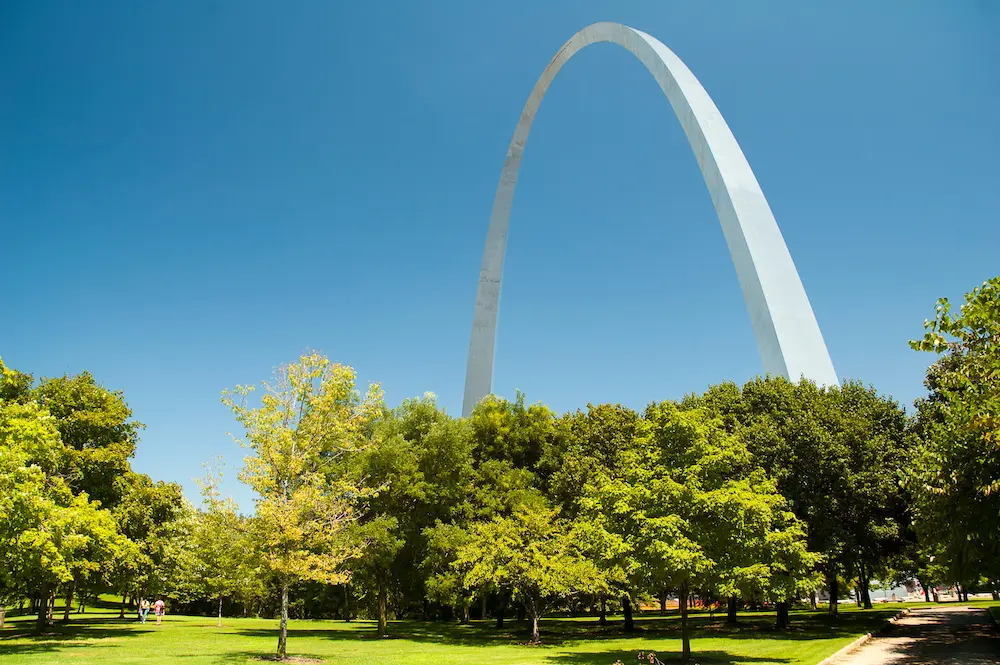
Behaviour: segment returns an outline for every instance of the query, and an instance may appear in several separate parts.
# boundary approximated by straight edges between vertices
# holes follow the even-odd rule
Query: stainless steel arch
[[[498,305],[507,233],[520,162],[535,114],[547,89],[563,65],[583,47],[599,42],[613,42],[632,52],[653,75],[671,105],[691,145],[714,204],[738,276],[765,371],[797,380],[804,377],[823,385],[838,385],[836,373],[797,271],[765,197],[743,153],[717,107],[692,73],[672,51],[650,35],[617,23],[601,22],[585,27],[562,46],[543,71],[525,105],[507,153],[492,210],[481,269],[468,359],[463,412],[467,417],[476,403],[491,391]]]

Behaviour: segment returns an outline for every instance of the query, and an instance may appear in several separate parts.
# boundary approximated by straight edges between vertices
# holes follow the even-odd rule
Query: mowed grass
[[[442,622],[399,621],[390,623],[391,638],[375,638],[373,622],[291,620],[289,627],[289,655],[318,659],[333,665],[611,665],[618,659],[634,663],[637,651],[654,651],[664,660],[676,659],[681,646],[678,617],[637,616],[637,633],[625,635],[620,617],[601,627],[595,618],[547,618],[542,621],[542,645],[526,645],[526,623],[507,620],[504,630],[497,630],[492,621],[463,626]],[[168,615],[160,627],[154,625],[152,614],[147,624],[117,619],[117,610],[109,607],[72,615],[69,623],[58,623],[41,635],[34,634],[32,617],[13,617],[0,633],[0,662],[4,665],[34,665],[56,663],[79,665],[120,663],[205,665],[235,663],[259,663],[276,650],[277,620],[224,618],[222,628],[216,627],[216,618]],[[692,647],[696,663],[743,665],[813,665],[866,632],[875,629],[906,605],[893,602],[865,612],[842,604],[840,617],[834,621],[823,612],[793,612],[790,631],[773,631],[773,613],[741,613],[739,627],[726,627],[724,615],[695,614]]]

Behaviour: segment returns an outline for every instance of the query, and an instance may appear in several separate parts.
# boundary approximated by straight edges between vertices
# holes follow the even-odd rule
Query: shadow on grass
[[[577,652],[570,654],[548,657],[547,661],[554,664],[577,665],[612,665],[615,659],[621,659],[623,663],[636,662],[636,652],[626,652],[618,653],[609,651],[607,652]],[[788,658],[758,657],[739,654],[732,654],[726,651],[712,650],[700,651],[693,648],[691,662],[701,665],[729,665],[737,663],[786,663],[791,662]],[[657,652],[656,657],[665,663],[682,663],[681,653],[673,653]]]
[[[5,655],[17,655],[54,652],[62,649],[69,645],[76,647],[108,647],[107,640],[140,636],[147,631],[130,627],[127,621],[115,618],[77,618],[68,623],[54,623],[40,633],[34,630],[35,625],[33,621],[15,623],[13,630],[7,629],[0,633],[0,663]]]
[[[891,610],[845,613],[836,618],[819,613],[795,615],[789,630],[775,630],[773,615],[765,614],[742,616],[736,626],[725,624],[725,617],[695,616],[691,618],[692,639],[714,638],[789,641],[806,641],[852,637],[876,629],[895,613]],[[494,647],[501,644],[526,643],[529,633],[527,621],[506,620],[504,629],[498,630],[492,621],[477,621],[464,626],[452,623],[409,621],[390,622],[388,638],[378,638],[374,624],[357,624],[349,629],[319,629],[289,625],[289,638],[307,637],[338,641],[386,641],[399,640],[473,647]],[[677,617],[636,617],[636,632],[625,632],[622,622],[610,622],[602,627],[597,620],[562,620],[555,618],[543,619],[540,625],[542,644],[549,646],[572,646],[587,642],[627,639],[674,639],[680,637],[680,623]],[[271,637],[276,634],[274,629],[236,628],[237,633],[258,637]]]
[[[290,663],[301,662],[305,663],[312,662],[328,662],[329,657],[325,658],[317,654],[301,653],[293,651],[289,654],[289,660],[283,661],[277,661],[274,657],[273,653],[267,653],[259,651],[239,651],[229,652],[215,656],[216,660],[212,662],[224,665],[232,663],[236,663],[243,665],[249,662],[263,665],[269,662],[285,662]]]

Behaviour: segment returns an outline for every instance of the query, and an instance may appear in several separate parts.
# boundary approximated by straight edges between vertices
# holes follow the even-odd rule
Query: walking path
[[[994,628],[987,610],[957,604],[953,606],[938,606],[926,608],[913,608],[908,616],[902,618],[883,636],[876,637],[860,648],[834,661],[839,665],[1000,665],[1000,632]]]

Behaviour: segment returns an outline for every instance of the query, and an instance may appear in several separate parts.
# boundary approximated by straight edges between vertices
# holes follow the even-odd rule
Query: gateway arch
[[[632,52],[654,77],[672,107],[690,143],[714,204],[738,277],[765,372],[795,380],[805,377],[821,385],[838,385],[837,376],[804,288],[768,203],[740,147],[715,104],[693,74],[673,52],[653,36],[620,24],[600,21],[581,30],[559,49],[539,78],[524,107],[508,149],[492,209],[481,268],[470,343],[462,415],[468,416],[477,402],[491,392],[498,305],[507,235],[519,167],[534,117],[549,86],[564,64],[584,47],[597,42],[613,42]]]

